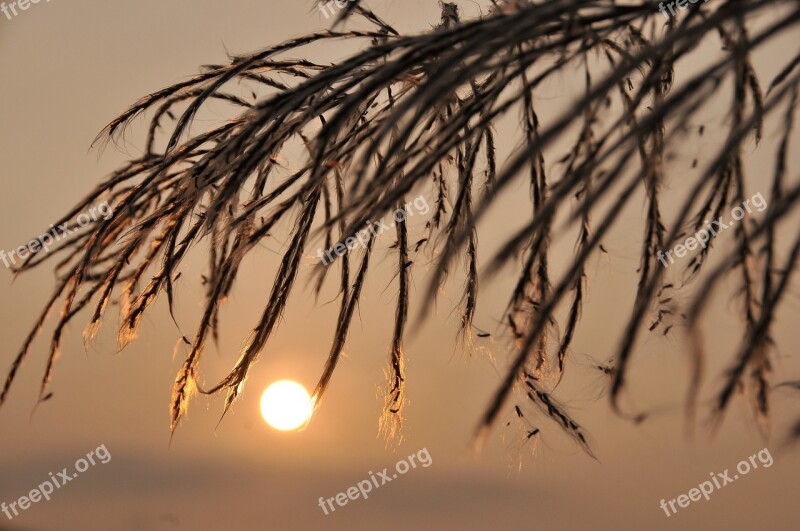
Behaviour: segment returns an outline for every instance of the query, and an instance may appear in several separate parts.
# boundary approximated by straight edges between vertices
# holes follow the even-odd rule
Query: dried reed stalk
[[[740,278],[744,334],[713,411],[721,415],[739,389],[748,391],[760,422],[766,424],[772,370],[770,328],[796,266],[800,234],[796,235],[787,258],[780,262],[778,227],[797,210],[800,185],[787,179],[787,158],[797,105],[800,53],[794,53],[764,94],[751,61],[752,52],[798,28],[800,8],[791,0],[746,0],[691,4],[683,17],[666,22],[650,2],[556,0],[538,3],[517,0],[492,3],[484,17],[462,21],[457,4],[443,2],[441,23],[427,32],[403,36],[360,2],[350,2],[331,30],[312,33],[251,54],[232,57],[229,64],[204,66],[200,75],[142,98],[105,128],[97,142],[114,141],[137,115],[151,112],[145,153],[109,176],[60,221],[67,222],[101,197],[110,201],[116,214],[89,227],[47,255],[34,253],[16,273],[57,258],[57,288],[12,364],[0,396],[1,404],[51,310],[61,302],[39,398],[44,401],[65,326],[85,307],[95,306],[84,338],[94,338],[111,301],[120,303],[120,347],[133,340],[145,310],[164,292],[172,309],[175,280],[190,249],[201,240],[209,242],[206,306],[184,362],[175,381],[170,410],[171,428],[174,432],[194,391],[226,392],[225,412],[241,393],[249,371],[267,345],[300,272],[310,239],[322,235],[327,246],[346,241],[370,220],[379,219],[415,193],[432,193],[435,201],[423,235],[414,242],[407,223],[397,224],[398,299],[381,430],[391,437],[399,433],[406,379],[403,340],[408,319],[410,274],[415,255],[426,250],[436,258],[423,306],[426,312],[460,252],[466,259],[459,334],[471,339],[478,298],[478,226],[499,195],[524,175],[531,189],[531,211],[518,213],[526,221],[488,262],[488,276],[521,260],[516,284],[502,319],[510,331],[512,360],[479,425],[479,435],[493,425],[512,393],[526,398],[591,455],[584,431],[550,395],[566,370],[585,298],[587,259],[606,250],[601,244],[623,209],[644,192],[645,212],[636,298],[612,368],[608,367],[612,403],[618,411],[635,345],[647,321],[651,332],[667,333],[679,317],[671,298],[677,285],[667,280],[656,256],[710,216],[716,218],[746,197],[745,146],[751,136],[761,139],[764,121],[785,110],[769,206],[764,216],[732,232],[735,247],[711,273],[704,270],[710,246],[687,261],[686,278],[704,280],[686,316],[692,336],[693,371],[688,406],[693,412],[702,379],[704,360],[699,323],[714,287],[731,271]],[[294,227],[262,315],[228,376],[207,391],[197,386],[199,364],[209,336],[216,337],[220,307],[234,287],[242,260],[287,220]],[[664,155],[691,115],[722,95],[727,80],[731,86],[728,130],[715,132],[725,142],[686,185],[690,193],[672,221],[661,215],[667,172]],[[329,356],[314,394],[317,407],[338,363],[366,278],[374,241],[371,237],[352,280],[349,253],[339,260],[341,307]],[[535,92],[543,85],[574,69],[583,73],[582,97],[555,119],[542,123]],[[580,228],[573,261],[564,271],[554,270],[549,260],[556,219],[563,212]],[[308,45],[340,41],[366,43],[363,49],[330,66],[302,58]],[[516,151],[505,161],[497,161],[494,122],[508,115],[522,118]],[[675,88],[676,68],[705,42],[716,40],[722,52]],[[197,132],[192,120],[213,100],[231,110],[231,119],[212,130]],[[750,34],[750,21],[777,10],[782,14]],[[350,18],[361,18],[375,30],[339,29]],[[308,155],[287,165],[289,150],[304,145]],[[566,307],[566,328],[559,334],[555,314]],[[321,265],[316,268],[318,293],[328,270]],[[555,140],[571,142],[566,154],[555,152]]]

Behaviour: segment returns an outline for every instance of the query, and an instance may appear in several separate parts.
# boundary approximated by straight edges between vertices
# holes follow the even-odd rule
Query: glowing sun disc
[[[260,408],[262,416],[269,425],[278,430],[285,431],[295,430],[306,424],[312,414],[313,408],[310,395],[302,385],[292,380],[282,380],[273,383],[263,392],[260,403]]]

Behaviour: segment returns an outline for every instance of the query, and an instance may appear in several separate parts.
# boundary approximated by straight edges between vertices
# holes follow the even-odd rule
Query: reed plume
[[[763,90],[750,56],[773,40],[798,30],[800,7],[794,0],[732,0],[690,4],[681,17],[666,20],[650,2],[600,0],[492,1],[482,16],[464,20],[456,3],[443,3],[440,24],[419,34],[402,35],[359,1],[350,3],[331,29],[314,32],[250,54],[232,56],[228,64],[206,65],[197,76],[145,96],[109,124],[95,140],[99,144],[117,140],[135,117],[150,113],[145,152],[111,174],[58,222],[67,222],[101,197],[114,205],[114,217],[98,221],[48,254],[34,253],[16,270],[17,274],[56,259],[57,287],[11,366],[0,396],[2,404],[48,313],[59,307],[39,399],[46,397],[65,326],[85,308],[93,309],[84,339],[94,338],[111,301],[120,303],[120,347],[134,339],[145,310],[164,294],[172,313],[175,280],[190,249],[205,239],[209,244],[204,311],[193,338],[181,338],[190,349],[175,381],[170,409],[171,429],[176,430],[193,392],[225,393],[225,412],[242,392],[248,374],[270,339],[297,282],[311,238],[324,237],[327,247],[348,241],[371,220],[380,219],[419,192],[436,198],[420,238],[403,222],[396,225],[397,303],[381,429],[390,437],[399,434],[406,383],[404,339],[410,306],[409,281],[417,253],[428,252],[435,258],[429,286],[417,303],[427,312],[444,281],[464,256],[459,335],[471,339],[479,296],[478,226],[503,192],[523,178],[530,190],[530,211],[518,212],[523,227],[504,237],[500,250],[487,259],[481,285],[501,270],[513,268],[518,276],[501,321],[508,331],[511,362],[479,422],[478,435],[485,434],[514,396],[537,409],[593,456],[583,429],[551,395],[570,365],[570,352],[588,290],[587,259],[606,250],[602,243],[626,206],[645,198],[636,293],[610,375],[610,402],[619,413],[641,421],[645,412],[624,411],[620,403],[635,347],[643,332],[664,333],[683,319],[691,332],[692,375],[687,407],[694,412],[705,365],[699,322],[719,281],[733,273],[739,280],[744,333],[712,410],[723,414],[734,395],[745,391],[761,424],[766,425],[773,367],[770,329],[797,265],[800,233],[792,232],[789,253],[781,260],[777,233],[797,209],[800,181],[788,175],[787,153],[792,145],[800,75],[798,50],[791,50],[779,75]],[[702,287],[683,317],[669,300],[679,288],[667,279],[655,253],[673,246],[691,229],[739,204],[748,193],[744,166],[747,142],[761,140],[767,120],[776,120],[782,131],[767,212],[729,234],[736,244],[711,271],[706,260],[717,242],[697,252],[684,266],[686,277]],[[197,381],[203,352],[217,332],[220,307],[235,287],[240,265],[248,254],[273,236],[280,221],[292,226],[266,306],[228,376],[206,390]],[[693,115],[724,95],[730,100],[728,124],[713,134],[724,141],[683,184],[689,193],[672,220],[661,213],[669,175],[664,159]],[[372,237],[363,251],[349,251],[338,259],[340,309],[332,346],[314,395],[317,408],[339,361],[374,251]],[[554,119],[543,120],[536,91],[566,75],[581,87],[577,101]],[[550,262],[558,218],[579,229],[571,262],[561,271]],[[344,41],[359,43],[362,49],[330,65],[307,60],[309,46]],[[518,137],[501,140],[519,146],[506,160],[497,160],[495,122],[509,115],[521,123]],[[223,102],[231,117],[214,128],[199,132],[192,122],[211,101]],[[702,57],[702,68],[679,76],[680,64],[708,43],[718,43],[719,55]],[[334,267],[316,266],[316,290]],[[562,308],[568,316],[562,333],[555,315]],[[354,20],[371,29],[344,29]]]

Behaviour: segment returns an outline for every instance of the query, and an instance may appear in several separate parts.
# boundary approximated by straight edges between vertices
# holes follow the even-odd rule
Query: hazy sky
[[[266,426],[258,411],[259,396],[268,383],[289,377],[312,389],[327,355],[338,306],[298,285],[282,324],[249,377],[243,396],[216,430],[223,399],[196,397],[170,445],[167,407],[172,383],[182,361],[171,356],[178,334],[161,302],[144,317],[138,340],[117,356],[112,318],[87,353],[83,350],[80,319],[69,330],[51,389],[55,396],[31,415],[49,344],[45,336],[36,344],[0,414],[0,501],[12,502],[101,444],[113,458],[89,470],[10,522],[0,513],[0,529],[193,529],[659,529],[796,529],[800,521],[795,503],[800,465],[798,450],[782,445],[786,427],[800,415],[791,390],[774,394],[774,437],[765,443],[757,433],[744,402],[738,399],[715,436],[701,428],[690,441],[684,429],[681,401],[686,380],[685,348],[681,335],[647,337],[632,364],[639,379],[632,389],[633,403],[661,406],[665,413],[636,428],[610,412],[606,399],[593,403],[600,385],[592,376],[567,378],[559,396],[591,434],[598,461],[591,460],[543,419],[543,442],[532,460],[517,431],[498,426],[484,452],[476,455],[471,444],[473,431],[507,364],[502,341],[478,343],[497,357],[496,369],[480,351],[465,355],[455,346],[457,279],[420,331],[407,339],[409,400],[404,444],[389,451],[376,433],[395,301],[391,260],[379,260],[361,303],[359,317],[321,409],[304,433],[280,433]],[[308,1],[205,0],[137,1],[56,0],[34,5],[11,20],[0,17],[0,249],[13,249],[38,234],[84,195],[102,177],[126,159],[111,146],[101,156],[87,147],[107,122],[140,96],[196,73],[200,65],[226,61],[226,54],[252,51],[327,24]],[[643,210],[630,209],[605,244],[610,254],[591,262],[590,296],[575,345],[577,359],[610,357],[632,305]],[[206,351],[200,377],[207,383],[218,382],[233,364],[268,295],[283,239],[279,238],[245,261],[237,289],[225,307],[220,348]],[[16,280],[0,266],[0,366],[3,376],[54,284],[46,267]],[[706,391],[713,391],[740,334],[731,282],[724,284],[706,322],[710,362]],[[657,503],[682,493],[767,446],[776,462],[769,468],[761,468],[668,519]],[[316,504],[424,447],[431,454],[432,466],[416,469],[326,517]],[[796,289],[787,297],[775,327],[780,375],[797,379],[800,364],[794,359],[800,303]],[[402,31],[425,29],[439,20],[434,0],[370,3]],[[480,231],[484,254],[522,221],[508,214],[524,208],[528,188],[520,181]],[[197,281],[205,263],[195,256],[180,287],[178,319],[191,336],[204,292]],[[476,324],[494,331],[515,275],[508,272],[484,286]],[[693,154],[702,157],[714,124],[726,120],[721,107],[708,112],[708,140],[688,139],[671,167],[671,188],[679,192]],[[797,35],[777,43],[756,62],[767,80],[796,50]],[[770,165],[776,128],[772,124],[749,166],[754,194],[765,181],[757,170]],[[550,83],[539,96],[546,107],[568,105],[558,86]],[[142,148],[141,126],[132,130],[125,147],[132,155]],[[421,296],[427,281],[424,268],[414,276],[412,303]],[[330,61],[342,53],[333,46],[316,56]],[[573,239],[559,243],[562,262]],[[392,243],[389,235],[377,247],[384,250]]]

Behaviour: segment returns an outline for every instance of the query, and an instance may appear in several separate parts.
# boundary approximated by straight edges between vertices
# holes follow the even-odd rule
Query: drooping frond
[[[314,266],[318,291],[331,267],[339,267],[341,305],[330,352],[314,395],[317,407],[336,369],[368,272],[375,235],[363,228],[419,196],[432,198],[423,234],[415,235],[404,221],[396,224],[397,304],[382,429],[390,435],[397,434],[406,392],[404,333],[409,312],[409,284],[416,254],[428,251],[435,259],[429,287],[417,304],[427,309],[446,278],[465,256],[459,333],[470,337],[478,301],[478,265],[486,263],[488,275],[514,267],[518,278],[501,320],[511,336],[511,362],[480,423],[480,433],[491,427],[514,392],[534,404],[591,453],[582,429],[550,395],[567,369],[587,290],[587,260],[597,253],[625,207],[643,197],[645,212],[635,298],[616,358],[610,397],[618,411],[635,345],[647,324],[653,333],[679,318],[672,305],[660,254],[749,198],[744,165],[749,138],[762,139],[765,121],[776,117],[783,129],[767,210],[724,236],[735,239],[735,249],[710,271],[706,259],[720,235],[715,232],[682,268],[688,279],[703,279],[702,287],[686,318],[693,333],[693,377],[688,404],[695,404],[704,364],[698,321],[715,286],[729,272],[740,278],[745,332],[714,411],[723,412],[735,391],[748,389],[759,418],[766,420],[771,373],[770,326],[795,270],[800,233],[783,261],[776,244],[778,227],[797,209],[800,183],[787,167],[800,79],[798,50],[792,50],[765,94],[751,56],[776,38],[799,28],[800,6],[791,0],[734,0],[692,4],[679,17],[665,18],[650,1],[495,1],[480,18],[463,19],[455,3],[442,3],[442,22],[421,34],[402,35],[360,2],[350,3],[331,29],[306,35],[254,53],[232,57],[229,64],[205,66],[198,76],[144,97],[106,127],[97,141],[114,141],[135,117],[150,114],[145,153],[106,178],[60,222],[68,222],[99,199],[109,201],[115,211],[47,253],[34,253],[18,268],[19,273],[59,256],[57,289],[11,367],[0,397],[2,403],[49,312],[60,304],[40,396],[45,398],[65,327],[84,307],[93,309],[85,339],[94,337],[111,301],[120,303],[120,347],[134,339],[146,308],[165,293],[172,311],[174,282],[189,251],[202,241],[209,243],[205,308],[174,386],[170,410],[172,430],[179,424],[194,390],[226,393],[225,412],[241,393],[250,369],[266,348],[298,280],[312,239],[322,235],[327,247],[347,249]],[[286,222],[292,227],[265,307],[228,376],[206,390],[197,384],[198,371],[209,337],[215,337],[221,305],[234,288],[242,260]],[[693,115],[724,95],[730,103],[727,127],[716,132],[722,143],[681,185],[690,192],[671,221],[663,215],[668,152]],[[500,196],[523,178],[530,191],[530,210],[514,212],[522,227],[507,235],[497,253],[480,261],[477,228]],[[572,73],[580,87],[573,105],[555,117],[545,119],[537,92]],[[332,65],[301,58],[311,44],[336,41],[357,42],[362,49]],[[579,229],[572,260],[563,271],[552,265],[551,247],[563,218]],[[230,111],[230,119],[211,129],[199,132],[193,121],[212,101]],[[498,139],[494,123],[507,116],[520,124],[518,138]],[[719,54],[704,54],[701,68],[679,76],[681,64],[716,44]],[[375,30],[345,30],[345,21],[360,15]],[[503,161],[495,146],[502,140],[518,147]],[[562,331],[555,316],[560,308],[567,309]]]

